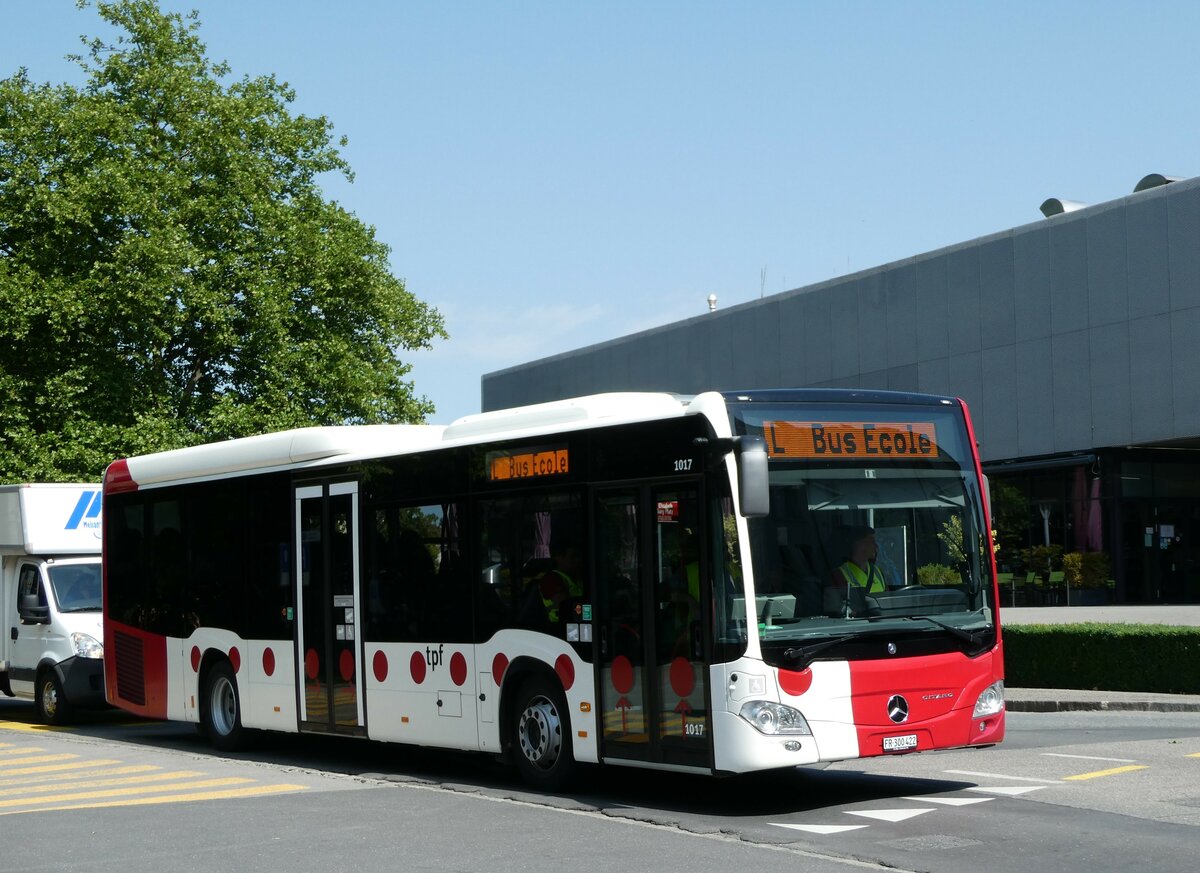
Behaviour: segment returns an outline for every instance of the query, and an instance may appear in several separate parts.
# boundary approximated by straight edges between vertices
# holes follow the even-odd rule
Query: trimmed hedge
[[[1005,659],[1006,686],[1014,687],[1082,689],[1200,694],[1200,627],[1124,624],[1083,623],[1051,625],[1010,625],[1003,628]]]

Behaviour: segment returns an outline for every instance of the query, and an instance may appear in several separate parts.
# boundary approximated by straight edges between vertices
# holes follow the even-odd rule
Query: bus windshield
[[[820,657],[852,657],[865,638],[878,635],[928,637],[933,650],[956,649],[977,655],[995,643],[993,581],[978,478],[961,408],[901,404],[804,406],[754,404],[734,411],[740,432],[764,436],[770,457],[770,515],[749,520],[755,618],[765,660],[795,670]],[[730,611],[749,618],[744,602]]]

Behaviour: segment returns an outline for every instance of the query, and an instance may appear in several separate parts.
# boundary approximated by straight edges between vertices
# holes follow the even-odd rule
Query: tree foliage
[[[94,478],[116,457],[305,425],[419,421],[433,409],[405,378],[410,368],[397,356],[445,335],[439,313],[416,298],[390,271],[387,247],[356,216],[324,197],[317,181],[324,173],[351,175],[326,118],[290,113],[294,92],[273,76],[233,79],[227,65],[209,62],[196,17],[163,13],[153,0],[98,2],[98,14],[122,33],[114,44],[85,40],[84,86],[33,84],[23,68],[0,82],[0,481]]]

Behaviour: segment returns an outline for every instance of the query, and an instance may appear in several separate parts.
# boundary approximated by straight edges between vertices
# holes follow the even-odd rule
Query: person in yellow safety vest
[[[877,593],[885,591],[887,587],[883,576],[875,564],[878,551],[874,529],[865,526],[853,529],[852,534],[853,539],[848,559],[834,570],[832,584],[836,587],[862,588],[866,593]]]
[[[551,624],[559,623],[560,618],[567,619],[559,614],[563,601],[584,597],[584,588],[581,580],[582,562],[579,548],[572,543],[564,544],[555,554],[555,568],[544,574],[539,582],[540,593],[547,617]]]

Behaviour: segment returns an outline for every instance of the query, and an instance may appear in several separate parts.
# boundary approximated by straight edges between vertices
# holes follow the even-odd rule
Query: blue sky
[[[377,0],[162,0],[164,10],[198,10],[210,58],[229,61],[236,76],[273,73],[296,88],[295,112],[326,116],[350,144],[342,151],[356,173],[353,185],[329,178],[324,190],[374,228],[391,250],[392,271],[444,314],[451,339],[410,357],[417,391],[435,401],[437,423],[478,411],[481,374],[701,314],[711,292],[723,308],[1042,219],[1037,207],[1050,196],[1094,203],[1125,196],[1146,173],[1200,174],[1200,119],[1188,106],[1200,74],[1200,4],[1179,2],[746,2],[381,2]],[[35,81],[82,81],[64,54],[79,51],[78,36],[106,33],[93,9],[76,10],[74,0],[0,0],[0,77],[25,66]]]

